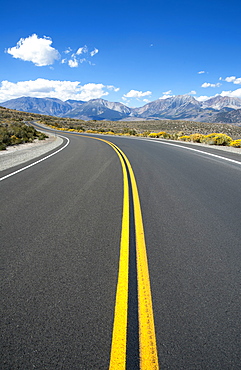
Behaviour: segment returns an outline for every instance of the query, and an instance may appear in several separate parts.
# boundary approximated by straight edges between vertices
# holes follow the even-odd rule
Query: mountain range
[[[237,98],[224,96],[217,96],[201,102],[189,95],[179,95],[168,98],[155,100],[138,108],[130,108],[121,103],[108,101],[103,99],[94,99],[87,101],[82,101],[70,100],[64,101],[54,98],[45,98],[23,97],[6,101],[0,104],[2,106],[11,109],[28,112],[61,117],[67,117],[85,120],[110,120],[114,121],[121,120],[147,120],[154,119],[189,120],[203,122],[211,122],[230,123],[241,126],[241,98]]]

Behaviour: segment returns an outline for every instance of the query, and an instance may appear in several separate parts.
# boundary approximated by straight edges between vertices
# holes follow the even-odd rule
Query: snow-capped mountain
[[[241,108],[241,99],[239,98],[224,96],[219,96],[221,95],[214,97],[207,100],[201,103],[201,107],[205,109],[206,108],[211,108],[216,110],[220,110],[226,108],[234,109],[238,109]]]
[[[50,98],[40,98],[24,97],[7,101],[0,104],[4,107],[29,112],[64,117],[68,117],[86,120],[120,120],[153,119],[169,119],[190,120],[204,122],[223,122],[235,120],[234,124],[239,124],[239,114],[231,114],[226,117],[223,113],[232,112],[241,109],[241,99],[224,96],[217,96],[201,102],[189,95],[179,95],[169,98],[156,100],[146,104],[139,108],[130,108],[121,103],[108,101],[103,99],[94,99],[87,101],[68,100],[64,102],[58,99]]]
[[[121,103],[110,102],[106,100],[102,99],[92,99],[91,101],[78,103],[77,101],[67,101],[73,108],[60,116],[65,117],[78,118],[86,120],[92,119],[99,120],[105,120],[103,119],[112,120],[118,120],[130,115],[131,109],[127,107]]]
[[[195,113],[196,114],[202,110],[199,102],[194,98],[188,95],[177,95],[179,96],[172,97],[165,99],[159,99],[147,104],[140,108],[136,108],[133,113],[143,118],[147,118],[151,117],[156,118],[185,119],[187,119]]]

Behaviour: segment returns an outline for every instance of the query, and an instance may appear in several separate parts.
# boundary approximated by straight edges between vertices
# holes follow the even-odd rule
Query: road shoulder
[[[7,147],[7,149],[3,151],[0,151],[0,171],[2,171],[23,163],[40,156],[56,148],[62,144],[63,139],[58,136],[54,135],[48,133],[49,138],[42,141],[37,140],[32,143],[29,143],[12,146]]]

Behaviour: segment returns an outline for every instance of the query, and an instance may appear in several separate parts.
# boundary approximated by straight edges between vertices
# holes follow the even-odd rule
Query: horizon
[[[14,100],[25,98],[42,99],[58,100],[65,103],[69,101],[71,101],[87,103],[91,101],[99,100],[108,101],[106,102],[121,104],[131,109],[139,108],[143,106],[159,100],[164,100],[172,98],[179,97],[189,96],[193,98],[198,102],[202,103],[211,99],[218,97],[224,98],[230,96],[222,96],[219,94],[216,95],[208,98],[204,100],[198,100],[197,97],[193,96],[189,94],[184,94],[182,95],[177,95],[164,98],[160,98],[143,104],[142,106],[136,107],[130,107],[122,102],[115,101],[111,101],[107,99],[99,98],[95,98],[84,101],[85,100],[76,100],[72,99],[62,100],[58,98],[52,97],[41,97],[27,96],[23,96],[9,100],[4,102],[0,102],[0,104],[1,106],[1,103],[5,103],[9,101]],[[241,98],[237,97],[229,97],[232,98],[236,98],[240,100],[241,100]]]
[[[12,3],[6,2],[2,5],[3,18],[1,23],[2,35],[0,42],[1,63],[0,76],[0,103],[24,96],[40,98],[55,98],[64,101],[68,100],[87,101],[100,98],[123,104],[131,108],[142,106],[150,102],[180,95],[189,95],[200,101],[205,101],[218,95],[241,98],[241,72],[240,68],[241,52],[238,46],[241,40],[239,16],[241,9],[241,1],[233,0],[231,5],[223,0],[206,0],[198,2],[173,0],[168,1],[152,0],[147,3],[141,0],[128,1],[124,0],[85,3],[74,1],[67,9],[65,2],[43,0],[37,4],[22,0],[20,10],[16,0]]]

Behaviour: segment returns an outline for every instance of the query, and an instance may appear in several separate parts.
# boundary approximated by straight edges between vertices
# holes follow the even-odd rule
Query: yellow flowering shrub
[[[147,136],[153,138],[158,138],[159,137],[157,133],[152,132],[153,133],[151,133]]]
[[[238,140],[234,140],[230,142],[229,146],[239,148],[241,148],[241,139],[236,139]]]
[[[182,135],[184,136],[181,136],[177,139],[183,141],[190,142],[191,140],[190,136],[186,135]]]
[[[191,133],[190,138],[192,142],[196,142],[200,143],[204,135],[197,133],[193,134],[192,135]]]
[[[202,137],[200,141],[210,145],[228,145],[231,143],[232,139],[232,138],[225,134],[213,133]]]
[[[170,138],[170,134],[169,134],[164,131],[162,131],[158,133],[158,137],[166,138]]]
[[[203,143],[210,144],[214,144],[214,140],[213,139],[217,134],[218,133],[214,133],[207,135],[203,135],[201,139],[200,137],[200,142]]]
[[[101,129],[90,129],[86,130],[81,126],[76,126],[75,130],[72,126],[68,126],[71,128],[63,127],[58,127],[56,123],[56,125],[48,125],[56,130],[74,132],[78,132],[80,133],[85,132],[91,134],[115,135],[122,136],[134,136],[154,138],[161,138],[175,140],[179,140],[187,142],[205,143],[209,145],[218,145],[235,147],[240,148],[241,146],[241,139],[234,140],[229,136],[225,134],[219,133],[213,133],[206,135],[200,133],[196,133],[187,135],[182,131],[169,133],[165,131],[156,132],[144,131],[141,133],[137,133],[136,129],[132,129],[125,127],[122,132],[115,132],[109,128],[107,129],[99,128]],[[17,141],[17,138],[12,137],[12,142]]]
[[[110,135],[114,135],[116,134],[112,131],[106,131],[108,132],[104,132],[104,134]]]
[[[148,137],[150,133],[150,131],[145,131],[143,132],[138,136],[143,137]]]
[[[230,136],[223,134],[217,134],[219,135],[215,136],[214,141],[215,139],[215,144],[218,145],[229,145],[231,143],[232,139]]]
[[[95,130],[90,129],[85,132],[87,133],[96,134],[100,133],[99,132]]]

